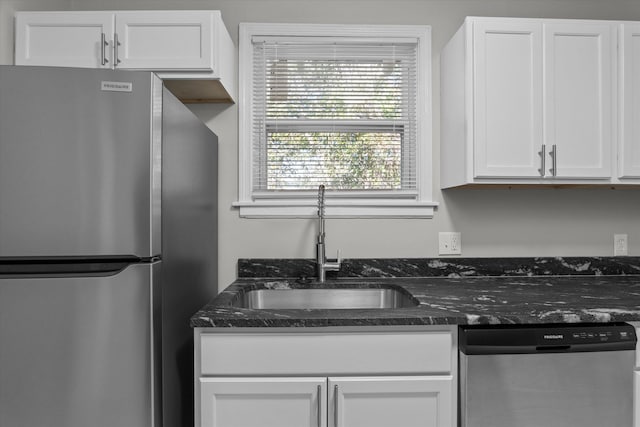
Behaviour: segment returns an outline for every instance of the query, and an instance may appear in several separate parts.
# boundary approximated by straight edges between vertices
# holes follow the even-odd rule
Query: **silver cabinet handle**
[[[118,37],[117,33],[115,34],[114,35],[114,65],[116,66],[121,62],[119,58],[118,49],[119,46],[121,45],[119,41],[118,42]]]
[[[108,42],[106,40],[106,35],[103,33],[101,33],[101,64],[102,66],[106,65],[109,61],[106,57],[106,46],[108,46]]]
[[[321,385],[317,385],[317,425],[318,427],[322,427],[321,422],[322,424],[322,416],[321,412],[322,410],[321,395],[322,389]]]
[[[546,145],[542,143],[541,149],[542,150],[537,153],[540,155],[541,159],[541,168],[538,169],[539,172],[541,177],[545,177],[545,169],[546,149]]]
[[[552,166],[550,170],[549,170],[554,178],[557,174],[557,148],[556,144],[553,144],[552,147],[550,154],[552,161]]]
[[[339,416],[338,413],[338,386],[337,383],[334,387],[334,427],[338,427]]]

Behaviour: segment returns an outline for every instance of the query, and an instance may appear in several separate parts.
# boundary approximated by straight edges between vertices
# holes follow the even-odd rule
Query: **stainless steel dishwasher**
[[[633,423],[633,379],[634,375],[636,336],[634,327],[624,323],[607,323],[603,324],[488,326],[461,326],[459,330],[460,385],[459,390],[459,418],[461,427],[631,427]]]

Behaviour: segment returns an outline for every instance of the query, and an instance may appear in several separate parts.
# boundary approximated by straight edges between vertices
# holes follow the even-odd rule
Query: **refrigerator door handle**
[[[102,258],[98,258],[62,257],[50,259],[29,258],[25,259],[19,259],[6,258],[0,259],[0,277],[9,276],[44,277],[57,276],[80,277],[88,277],[111,276],[117,274],[133,264],[146,263],[142,259],[132,256],[126,257]]]

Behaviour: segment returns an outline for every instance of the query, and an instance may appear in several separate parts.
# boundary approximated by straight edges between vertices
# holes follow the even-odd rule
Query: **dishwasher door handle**
[[[537,352],[545,353],[546,352],[556,352],[571,351],[572,347],[569,345],[551,345],[547,346],[537,346],[536,349]]]

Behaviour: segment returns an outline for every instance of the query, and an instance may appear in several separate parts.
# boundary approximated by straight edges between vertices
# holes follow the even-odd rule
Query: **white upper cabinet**
[[[611,152],[616,140],[612,128],[614,107],[613,103],[616,42],[616,26],[610,23],[594,23],[581,21],[575,23],[574,22],[544,23],[545,58],[544,77],[544,111],[545,133],[544,144],[549,150],[551,166],[546,170],[551,176],[561,178],[611,178]]]
[[[180,11],[180,13],[168,13],[164,11],[150,11],[146,12],[119,12],[116,17],[114,48],[114,57],[117,61],[116,66],[120,68],[161,71],[214,71],[216,67],[213,60],[212,32],[215,27],[212,14],[189,11]]]
[[[176,11],[22,12],[16,12],[15,65],[57,66],[155,71],[173,93],[185,101],[234,101],[236,91],[233,43],[224,25],[219,11],[205,10],[201,11],[180,10]]]
[[[626,23],[621,25],[620,38],[620,90],[619,95],[620,139],[618,160],[619,178],[640,178],[640,23]]]
[[[441,188],[480,184],[607,184],[612,182],[616,135],[615,122],[617,25],[610,22],[508,18],[468,18],[444,49],[441,58],[441,116]]]
[[[537,71],[542,65],[542,32],[540,26],[532,23],[514,23],[498,20],[477,22],[473,27],[473,92],[474,134],[475,148],[474,165],[476,177],[540,177],[540,154],[542,135],[542,74]]]
[[[87,68],[112,68],[110,46],[114,31],[114,17],[113,13],[95,12],[48,12],[44,13],[18,12],[16,16],[15,47],[15,65],[60,66]]]

